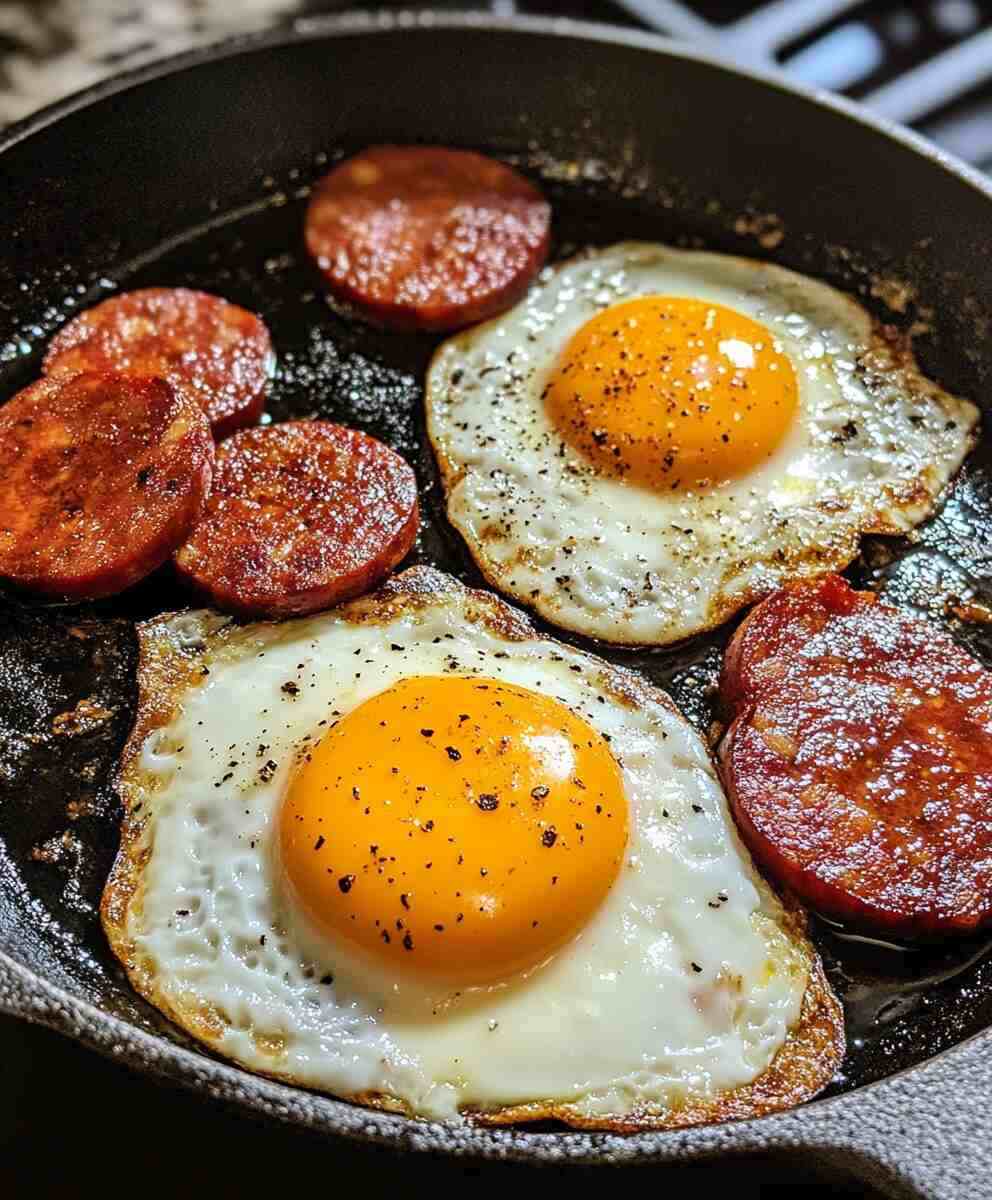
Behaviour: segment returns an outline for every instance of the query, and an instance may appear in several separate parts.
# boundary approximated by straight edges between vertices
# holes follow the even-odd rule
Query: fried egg
[[[377,593],[331,612],[278,624],[239,625],[203,611],[162,618],[141,627],[140,712],[120,773],[126,811],[121,850],[103,899],[107,936],[138,990],[211,1049],[255,1071],[364,1103],[440,1120],[511,1121],[547,1116],[598,1128],[668,1127],[770,1111],[813,1095],[832,1074],[843,1048],[839,1010],[800,924],[756,874],[733,826],[707,750],[667,697],[629,673],[535,634],[528,622],[492,595],[471,591],[431,568],[412,568]]]
[[[442,344],[428,372],[427,423],[446,491],[447,514],[489,582],[560,627],[612,643],[663,645],[709,629],[785,581],[843,568],[857,555],[860,533],[903,533],[924,519],[973,444],[979,412],[972,403],[951,396],[921,374],[906,345],[893,342],[854,300],[824,284],[771,264],[716,254],[628,242],[547,269],[523,303],[497,319],[463,332]]]

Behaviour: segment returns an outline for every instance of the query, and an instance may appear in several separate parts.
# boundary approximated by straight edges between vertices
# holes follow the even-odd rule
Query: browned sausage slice
[[[75,317],[53,337],[43,366],[47,375],[63,370],[116,370],[162,376],[197,398],[206,413],[216,438],[221,439],[239,428],[255,424],[261,414],[274,359],[270,336],[261,318],[215,295],[183,288],[147,288],[112,297]]]
[[[162,379],[110,373],[87,373],[42,378],[0,408],[0,577],[39,593],[71,600],[111,595],[133,584],[164,562],[190,531],[210,484],[214,447],[208,422],[197,402]]]
[[[396,329],[439,331],[454,329],[498,314],[517,302],[548,255],[551,208],[533,184],[502,163],[471,152],[434,147],[373,147],[335,167],[315,188],[306,217],[306,244],[337,296],[351,303],[374,322]]]
[[[242,615],[286,615],[317,611],[367,591],[408,553],[418,528],[417,488],[413,470],[398,454],[368,435],[324,421],[301,421],[242,431],[218,447],[214,484],[202,518],[175,559],[178,570],[221,608]]]
[[[930,937],[970,931],[992,918],[992,674],[938,629],[830,576],[823,580],[781,589],[756,607],[737,632],[726,655],[721,692],[733,721],[720,748],[721,774],[742,835],[763,867],[815,910],[889,935]]]

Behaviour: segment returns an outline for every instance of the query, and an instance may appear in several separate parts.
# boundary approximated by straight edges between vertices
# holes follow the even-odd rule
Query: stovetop
[[[426,5],[374,1],[365,7],[395,8],[485,9],[500,14],[543,13],[657,30],[705,45],[744,64],[776,66],[802,82],[842,92],[899,121],[909,122],[946,148],[983,168],[992,169],[992,5],[974,0],[700,0],[481,0],[469,4],[442,0]],[[113,72],[229,34],[362,4],[326,0],[33,0],[23,3],[0,3],[0,126]]]

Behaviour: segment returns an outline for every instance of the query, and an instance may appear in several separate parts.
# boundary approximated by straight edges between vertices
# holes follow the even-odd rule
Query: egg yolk
[[[627,806],[620,770],[603,736],[559,701],[492,678],[407,677],[363,703],[332,728],[293,777],[279,815],[282,865],[296,896],[319,927],[377,957],[385,965],[468,983],[500,980],[539,963],[583,928],[609,891],[620,867],[627,838]]]
[[[613,306],[594,316],[574,334],[558,360],[544,394],[549,415],[561,438],[604,472],[654,490],[716,484],[744,474],[772,455],[796,414],[798,391],[795,370],[769,330],[741,313],[713,302],[674,296],[645,296]]]

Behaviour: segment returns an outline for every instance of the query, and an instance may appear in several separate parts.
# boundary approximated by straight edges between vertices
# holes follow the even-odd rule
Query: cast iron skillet
[[[943,385],[983,402],[992,367],[992,277],[987,268],[992,192],[985,181],[909,134],[873,120],[847,104],[741,71],[650,36],[558,22],[424,15],[333,18],[187,55],[93,88],[15,128],[0,149],[0,400],[36,376],[44,341],[75,310],[118,288],[153,283],[204,286],[260,312],[273,329],[281,364],[269,406],[275,418],[318,412],[371,431],[407,454],[420,471],[426,522],[412,561],[433,561],[471,582],[479,580],[441,514],[433,463],[423,445],[419,385],[432,339],[379,335],[340,320],[327,306],[300,239],[306,187],[337,155],[371,142],[420,140],[475,147],[511,158],[543,181],[556,208],[556,249],[629,237],[676,241],[773,259],[855,290],[885,321],[919,324],[918,354]],[[115,848],[117,808],[110,780],[113,763],[133,716],[134,618],[186,602],[163,572],[125,597],[81,608],[36,608],[0,596],[0,1008],[58,1029],[143,1069],[287,1121],[397,1146],[539,1161],[668,1161],[797,1145],[857,1169],[892,1194],[985,1195],[992,1166],[992,962],[986,938],[931,951],[901,951],[859,942],[817,923],[813,931],[848,1011],[849,1054],[826,1098],[791,1113],[733,1126],[623,1138],[561,1131],[442,1128],[363,1110],[256,1078],[203,1054],[133,994],[102,939],[95,906]],[[992,632],[959,616],[986,589],[992,530],[992,479],[986,438],[940,514],[913,541],[871,540],[850,576],[948,625],[973,651],[992,664]],[[614,653],[668,688],[694,721],[707,725],[724,633],[661,654]],[[92,728],[52,721],[86,696],[112,714]]]

